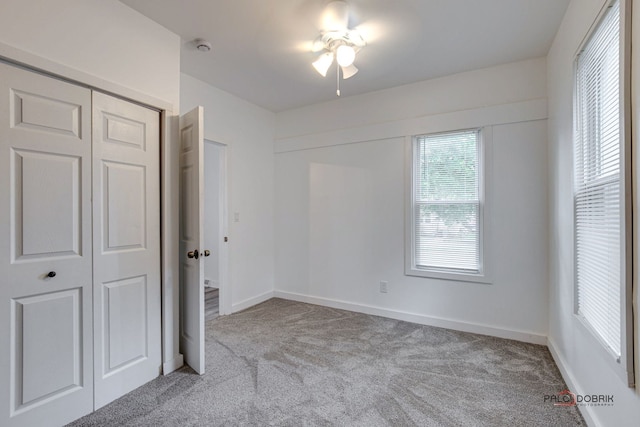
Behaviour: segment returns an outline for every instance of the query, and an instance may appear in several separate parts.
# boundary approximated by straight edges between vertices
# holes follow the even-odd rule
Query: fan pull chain
[[[340,92],[340,67],[337,63],[336,65],[337,75],[337,90],[336,92],[338,97],[339,97],[341,93]]]

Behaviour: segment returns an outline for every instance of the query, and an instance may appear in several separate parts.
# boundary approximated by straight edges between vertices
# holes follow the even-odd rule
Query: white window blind
[[[620,6],[617,0],[606,14],[578,57],[576,71],[575,154],[575,242],[577,311],[617,357],[621,355],[621,222],[622,214],[621,182],[620,85]]]
[[[481,272],[480,234],[481,207],[479,185],[479,130],[457,132],[419,136],[414,139],[413,228],[414,254],[414,268],[476,274]]]

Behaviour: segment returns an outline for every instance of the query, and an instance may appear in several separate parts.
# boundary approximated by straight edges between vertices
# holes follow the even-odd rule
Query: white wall
[[[297,136],[367,126],[371,126],[413,118],[435,116],[446,113],[488,106],[501,105],[535,99],[545,99],[546,78],[541,66],[543,59],[533,59],[430,80],[308,106],[279,113],[276,138],[281,140]],[[348,87],[348,79],[342,84]]]
[[[276,295],[425,323],[543,343],[547,332],[547,240],[546,59],[534,59],[343,99],[278,114],[278,138],[276,142]],[[486,237],[493,256],[494,281],[489,285],[404,276],[405,135],[467,128],[485,125],[494,135],[486,179],[491,198],[490,234]],[[389,282],[387,294],[378,293],[381,280]]]
[[[180,37],[116,0],[3,0],[0,11],[0,42],[50,60],[170,103],[177,108],[179,99]]]
[[[181,111],[185,112],[198,105],[203,105],[205,113],[205,138],[228,146],[227,152],[229,205],[229,279],[232,289],[232,303],[234,311],[245,308],[272,296],[274,285],[274,237],[273,233],[274,187],[274,159],[273,146],[275,127],[275,114],[238,98],[182,73],[181,78]],[[234,213],[239,213],[239,222],[234,222]]]
[[[573,0],[569,7],[548,56],[549,122],[550,238],[550,319],[549,338],[550,348],[574,392],[585,394],[613,394],[615,404],[611,407],[582,407],[581,410],[591,425],[616,426],[636,426],[640,417],[640,396],[616,375],[600,350],[599,345],[573,315],[574,268],[573,255],[572,126],[573,64],[577,50],[607,0]],[[636,29],[634,36],[636,41],[634,54],[640,51],[640,11],[636,11],[634,22]],[[636,88],[635,101],[640,98],[637,89],[639,71],[636,66],[634,74]],[[638,340],[638,329],[636,329],[636,344]]]

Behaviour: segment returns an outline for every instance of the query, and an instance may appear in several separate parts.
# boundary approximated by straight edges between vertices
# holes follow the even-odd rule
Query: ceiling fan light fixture
[[[327,5],[322,16],[322,25],[320,35],[313,43],[312,53],[323,52],[312,64],[319,74],[325,77],[334,60],[337,62],[336,71],[337,88],[336,93],[340,97],[340,73],[343,79],[347,79],[353,76],[359,71],[353,64],[357,53],[367,44],[358,30],[349,28],[349,9],[346,1],[331,1]]]
[[[343,44],[338,47],[336,51],[336,59],[338,63],[341,67],[347,67],[353,64],[355,57],[356,53],[354,48],[349,45]]]
[[[342,69],[343,79],[347,79],[353,76],[359,71],[357,67],[355,65],[351,64],[351,65],[345,67],[341,67]]]
[[[363,47],[367,44],[366,43],[359,31],[356,29],[352,29],[354,30],[348,30],[345,35],[345,37],[349,42],[351,45],[359,47]]]
[[[324,77],[326,77],[329,68],[333,62],[333,53],[329,52],[324,53],[315,61],[312,64],[318,73]]]

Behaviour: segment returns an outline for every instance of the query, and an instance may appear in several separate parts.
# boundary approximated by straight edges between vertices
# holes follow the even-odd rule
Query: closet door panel
[[[93,411],[92,269],[91,246],[91,94],[89,90],[0,63],[0,207],[0,426],[62,425]]]
[[[159,128],[159,113],[101,93],[93,92],[93,124],[94,249],[95,371],[95,405],[96,409],[158,376],[161,368],[160,305]]]
[[[149,356],[147,345],[149,328],[147,324],[147,290],[146,275],[103,284],[103,306],[104,320],[103,325],[104,347],[104,364],[103,371],[107,376],[111,375],[128,366],[144,359]]]
[[[50,258],[80,255],[81,236],[82,226],[80,222],[82,211],[80,203],[81,195],[80,157],[40,152],[13,150],[12,173],[13,184],[10,197],[14,202],[14,213],[12,226],[15,256],[18,261],[38,258]]]
[[[13,303],[13,329],[22,334],[14,334],[13,345],[17,369],[13,372],[15,384],[22,389],[16,395],[15,407],[19,410],[47,398],[52,398],[81,388],[81,324],[80,320],[81,308],[80,292],[78,288],[41,295],[16,299]]]
[[[19,127],[37,130],[44,132],[53,133],[78,139],[81,140],[82,120],[81,113],[83,109],[81,105],[72,102],[68,102],[68,98],[50,98],[41,94],[25,92],[17,89],[11,89],[12,98],[10,99],[11,105],[11,119],[12,127]]]
[[[145,167],[140,165],[110,162],[104,161],[102,165],[102,176],[103,188],[102,192],[103,208],[103,252],[118,252],[134,250],[144,250],[146,246],[146,207],[147,203],[146,192],[146,174]]]

